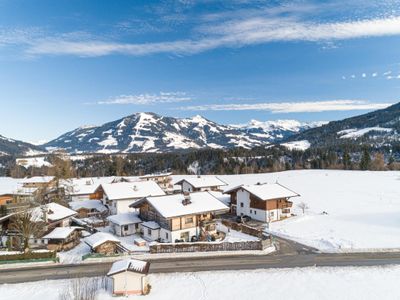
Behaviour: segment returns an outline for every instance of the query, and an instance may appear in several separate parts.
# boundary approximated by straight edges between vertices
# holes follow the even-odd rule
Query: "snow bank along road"
[[[288,254],[258,255],[213,257],[191,258],[180,259],[178,258],[158,259],[151,262],[150,273],[157,273],[190,272],[220,270],[243,270],[277,268],[287,268],[317,266],[374,266],[396,264],[400,265],[400,253],[393,252],[389,253],[335,253],[331,254],[306,252],[307,253]],[[111,266],[111,262],[105,263],[78,264],[72,265],[57,265],[34,267],[27,267],[16,269],[0,270],[0,283],[17,283],[44,280],[73,278],[82,277],[104,276],[108,271]]]

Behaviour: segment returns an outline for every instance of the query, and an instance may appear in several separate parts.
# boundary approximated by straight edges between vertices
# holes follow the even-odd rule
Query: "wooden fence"
[[[227,220],[222,220],[222,224],[234,230],[242,232],[249,235],[254,236],[261,239],[262,237],[263,239],[263,234],[262,230],[255,228],[249,226],[244,224],[234,222]]]
[[[184,243],[170,243],[154,244],[149,246],[150,250],[150,253],[169,253],[192,252],[198,252],[221,251],[232,251],[255,250],[262,250],[263,248],[262,241],[260,240],[258,241],[253,241],[231,242],[206,242]]]

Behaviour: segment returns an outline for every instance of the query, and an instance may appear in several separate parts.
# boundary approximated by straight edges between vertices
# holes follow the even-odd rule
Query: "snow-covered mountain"
[[[272,121],[264,122],[252,121],[248,124],[240,125],[222,125],[199,116],[188,118],[180,118],[166,117],[151,113],[137,113],[121,119],[98,126],[88,126],[80,127],[57,138],[43,145],[47,150],[63,149],[70,153],[127,153],[150,152],[167,152],[177,150],[207,148],[230,148],[239,147],[250,148],[275,142],[306,129],[320,125],[319,123],[301,123],[293,120],[285,121]]]
[[[4,137],[4,136],[0,135],[0,156],[9,155],[34,155],[39,154],[45,152],[41,147],[37,146],[24,142]]]
[[[291,136],[286,139],[289,142],[307,142],[310,147],[337,147],[346,144],[362,145],[363,144],[372,145],[377,148],[382,146],[399,147],[400,143],[400,103],[398,103],[386,108],[357,116],[338,121],[332,121],[325,125],[315,128],[303,131],[297,134]]]

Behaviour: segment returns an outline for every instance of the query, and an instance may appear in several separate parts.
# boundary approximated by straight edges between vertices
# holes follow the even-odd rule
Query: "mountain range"
[[[359,145],[365,143],[377,146],[388,146],[400,143],[400,102],[387,108],[338,121],[304,123],[293,120],[283,120],[262,122],[253,120],[246,124],[234,125],[222,125],[199,116],[188,118],[178,118],[161,116],[154,113],[138,113],[98,126],[84,126],[68,132],[49,142],[38,146],[0,136],[0,155],[30,155],[62,149],[71,154],[86,153],[129,153],[152,152],[167,152],[206,148],[223,149],[239,147],[250,148],[272,144],[281,144],[290,148],[296,148],[304,150],[310,147],[327,147],[353,143]]]
[[[247,124],[237,125],[222,125],[199,116],[188,118],[177,118],[160,116],[154,113],[136,113],[127,117],[98,126],[87,126],[78,128],[63,135],[43,145],[49,152],[55,149],[63,149],[70,153],[127,153],[150,152],[168,152],[178,150],[208,148],[218,149],[240,147],[251,148],[277,142],[292,135],[307,129],[320,125],[320,123],[301,123],[293,120],[260,122],[254,120]]]

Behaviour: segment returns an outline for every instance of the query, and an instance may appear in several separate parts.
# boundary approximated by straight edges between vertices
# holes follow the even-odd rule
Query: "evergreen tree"
[[[344,152],[343,157],[343,167],[345,170],[349,170],[351,167],[351,158],[348,151],[347,152],[347,148]]]
[[[370,168],[371,160],[370,154],[368,148],[365,147],[363,151],[363,153],[360,162],[360,169],[363,170],[368,170]]]

